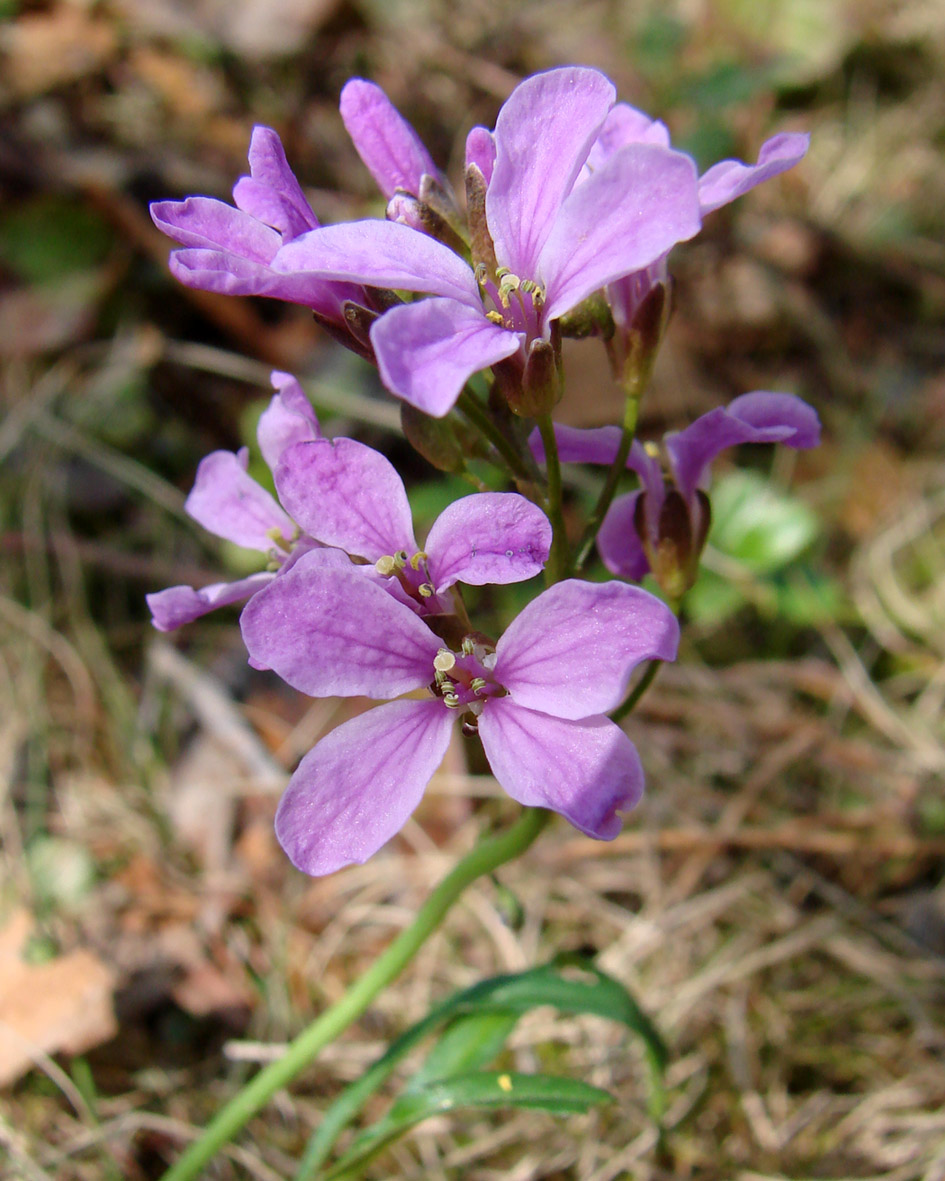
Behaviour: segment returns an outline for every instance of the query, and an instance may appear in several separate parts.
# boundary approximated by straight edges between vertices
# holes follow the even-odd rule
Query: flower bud
[[[466,244],[457,232],[441,214],[423,201],[403,191],[397,191],[387,205],[387,219],[408,226],[437,240],[461,256],[466,256],[467,252]]]
[[[467,218],[470,231],[470,241],[473,267],[479,277],[495,282],[496,271],[498,267],[493,240],[486,220],[486,198],[487,184],[481,169],[475,164],[471,164],[467,167],[465,176],[467,207]]]
[[[556,351],[552,342],[541,339],[532,341],[528,349],[525,367],[519,389],[506,395],[509,407],[519,417],[539,418],[549,414],[560,399],[561,387]]]
[[[692,512],[681,493],[676,488],[668,488],[660,512],[655,539],[646,527],[646,492],[636,502],[634,526],[644,548],[653,574],[661,588],[671,601],[678,601],[694,583],[698,575],[699,560],[707,538],[711,519],[710,505],[706,494],[700,490],[696,492]]]

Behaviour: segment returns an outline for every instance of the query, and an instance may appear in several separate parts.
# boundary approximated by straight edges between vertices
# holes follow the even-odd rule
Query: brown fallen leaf
[[[23,909],[14,912],[0,932],[0,1086],[7,1086],[30,1070],[38,1056],[63,1052],[71,1054],[81,1053],[114,1037],[118,1029],[112,1006],[112,997],[115,979],[111,970],[88,950],[80,949],[43,963],[30,963],[23,957],[27,943],[36,928],[32,916]]]

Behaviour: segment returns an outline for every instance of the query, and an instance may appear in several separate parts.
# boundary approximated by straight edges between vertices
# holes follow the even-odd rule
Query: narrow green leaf
[[[556,1115],[583,1113],[594,1105],[612,1102],[613,1098],[608,1092],[579,1080],[552,1076],[494,1072],[477,1072],[442,1080],[401,1096],[383,1119],[358,1136],[347,1153],[326,1175],[326,1181],[333,1181],[359,1168],[401,1135],[427,1118],[457,1109],[487,1109],[512,1107],[547,1111]]]
[[[662,1075],[669,1054],[655,1027],[623,986],[599,970],[585,957],[564,955],[545,965],[519,973],[492,977],[453,995],[395,1040],[365,1074],[346,1089],[325,1114],[308,1145],[294,1181],[310,1181],[327,1158],[338,1135],[357,1114],[369,1096],[383,1084],[406,1054],[443,1024],[465,1014],[500,1014],[505,1020],[542,1005],[552,1005],[563,1012],[592,1014],[622,1023],[643,1040],[650,1077],[650,1111],[658,1119],[662,1101]]]
[[[419,1090],[438,1080],[483,1068],[493,1061],[503,1048],[508,1037],[517,1023],[520,1013],[499,1010],[473,1013],[456,1018],[445,1030],[430,1052],[422,1066],[407,1084],[407,1092]]]

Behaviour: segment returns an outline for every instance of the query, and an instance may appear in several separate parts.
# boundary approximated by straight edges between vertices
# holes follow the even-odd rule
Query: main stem
[[[590,516],[575,559],[575,570],[580,571],[589,559],[598,533],[615,494],[620,479],[623,474],[636,431],[639,413],[640,398],[636,396],[627,396],[625,404],[621,438],[617,453],[611,465],[595,506]]]
[[[456,405],[468,420],[493,447],[505,462],[510,472],[519,480],[532,481],[534,476],[514,445],[506,436],[470,391],[466,389],[459,396]]]
[[[538,418],[537,423],[544,447],[547,478],[547,508],[553,531],[552,545],[545,571],[546,583],[550,586],[568,577],[570,573],[570,555],[563,514],[562,484],[560,463],[552,418],[549,414]]]
[[[365,1011],[376,996],[400,974],[469,884],[524,852],[535,840],[550,819],[550,812],[528,807],[510,829],[484,839],[440,882],[418,913],[412,925],[403,931],[351,989],[291,1042],[284,1056],[266,1067],[220,1111],[200,1138],[188,1147],[176,1163],[165,1174],[162,1181],[189,1181],[198,1176],[204,1165],[280,1090],[306,1068],[314,1057]]]

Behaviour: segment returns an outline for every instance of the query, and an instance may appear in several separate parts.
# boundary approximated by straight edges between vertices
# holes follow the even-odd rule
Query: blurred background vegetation
[[[209,450],[251,443],[273,365],[301,375],[327,428],[378,445],[406,471],[422,527],[455,492],[408,450],[374,371],[321,335],[303,308],[183,290],[165,268],[169,245],[147,218],[148,200],[202,193],[228,199],[256,122],[274,126],[322,221],[383,213],[337,114],[338,91],[352,74],[377,80],[456,181],[469,126],[487,123],[522,75],[562,63],[593,64],[615,79],[621,97],[662,119],[703,168],[728,155],[750,160],[775,130],[810,130],[812,150],[801,166],[710,217],[700,237],[673,253],[677,307],[643,413],[646,438],[753,388],[790,390],[812,402],[826,425],[824,446],[801,456],[756,448],[716,474],[713,532],[678,666],[666,670],[629,725],[648,769],[649,797],[621,839],[602,847],[557,828],[498,884],[478,886],[402,981],[216,1168],[216,1177],[287,1177],[325,1102],[433,999],[488,972],[520,969],[561,947],[593,946],[603,967],[633,987],[673,1049],[666,1137],[658,1143],[646,1113],[637,1050],[595,1018],[523,1021],[508,1060],[540,1062],[612,1089],[616,1107],[569,1120],[503,1114],[430,1122],[372,1167],[369,1177],[567,1179],[945,1178],[945,951],[943,749],[945,681],[945,16],[940,0],[540,0],[499,5],[478,0],[61,0],[44,4],[1,0],[0,23],[0,1075],[0,1174],[29,1178],[153,1178],[253,1068],[354,979],[488,818],[508,813],[500,791],[459,742],[405,833],[366,867],[312,883],[288,868],[270,833],[275,799],[295,761],[351,704],[301,701],[247,668],[233,612],[163,639],[149,628],[144,592],[246,569],[244,556],[205,537],[181,511],[197,462]],[[583,426],[612,421],[620,403],[594,343],[575,344],[562,418]],[[506,616],[519,604],[513,589],[483,604]]]

